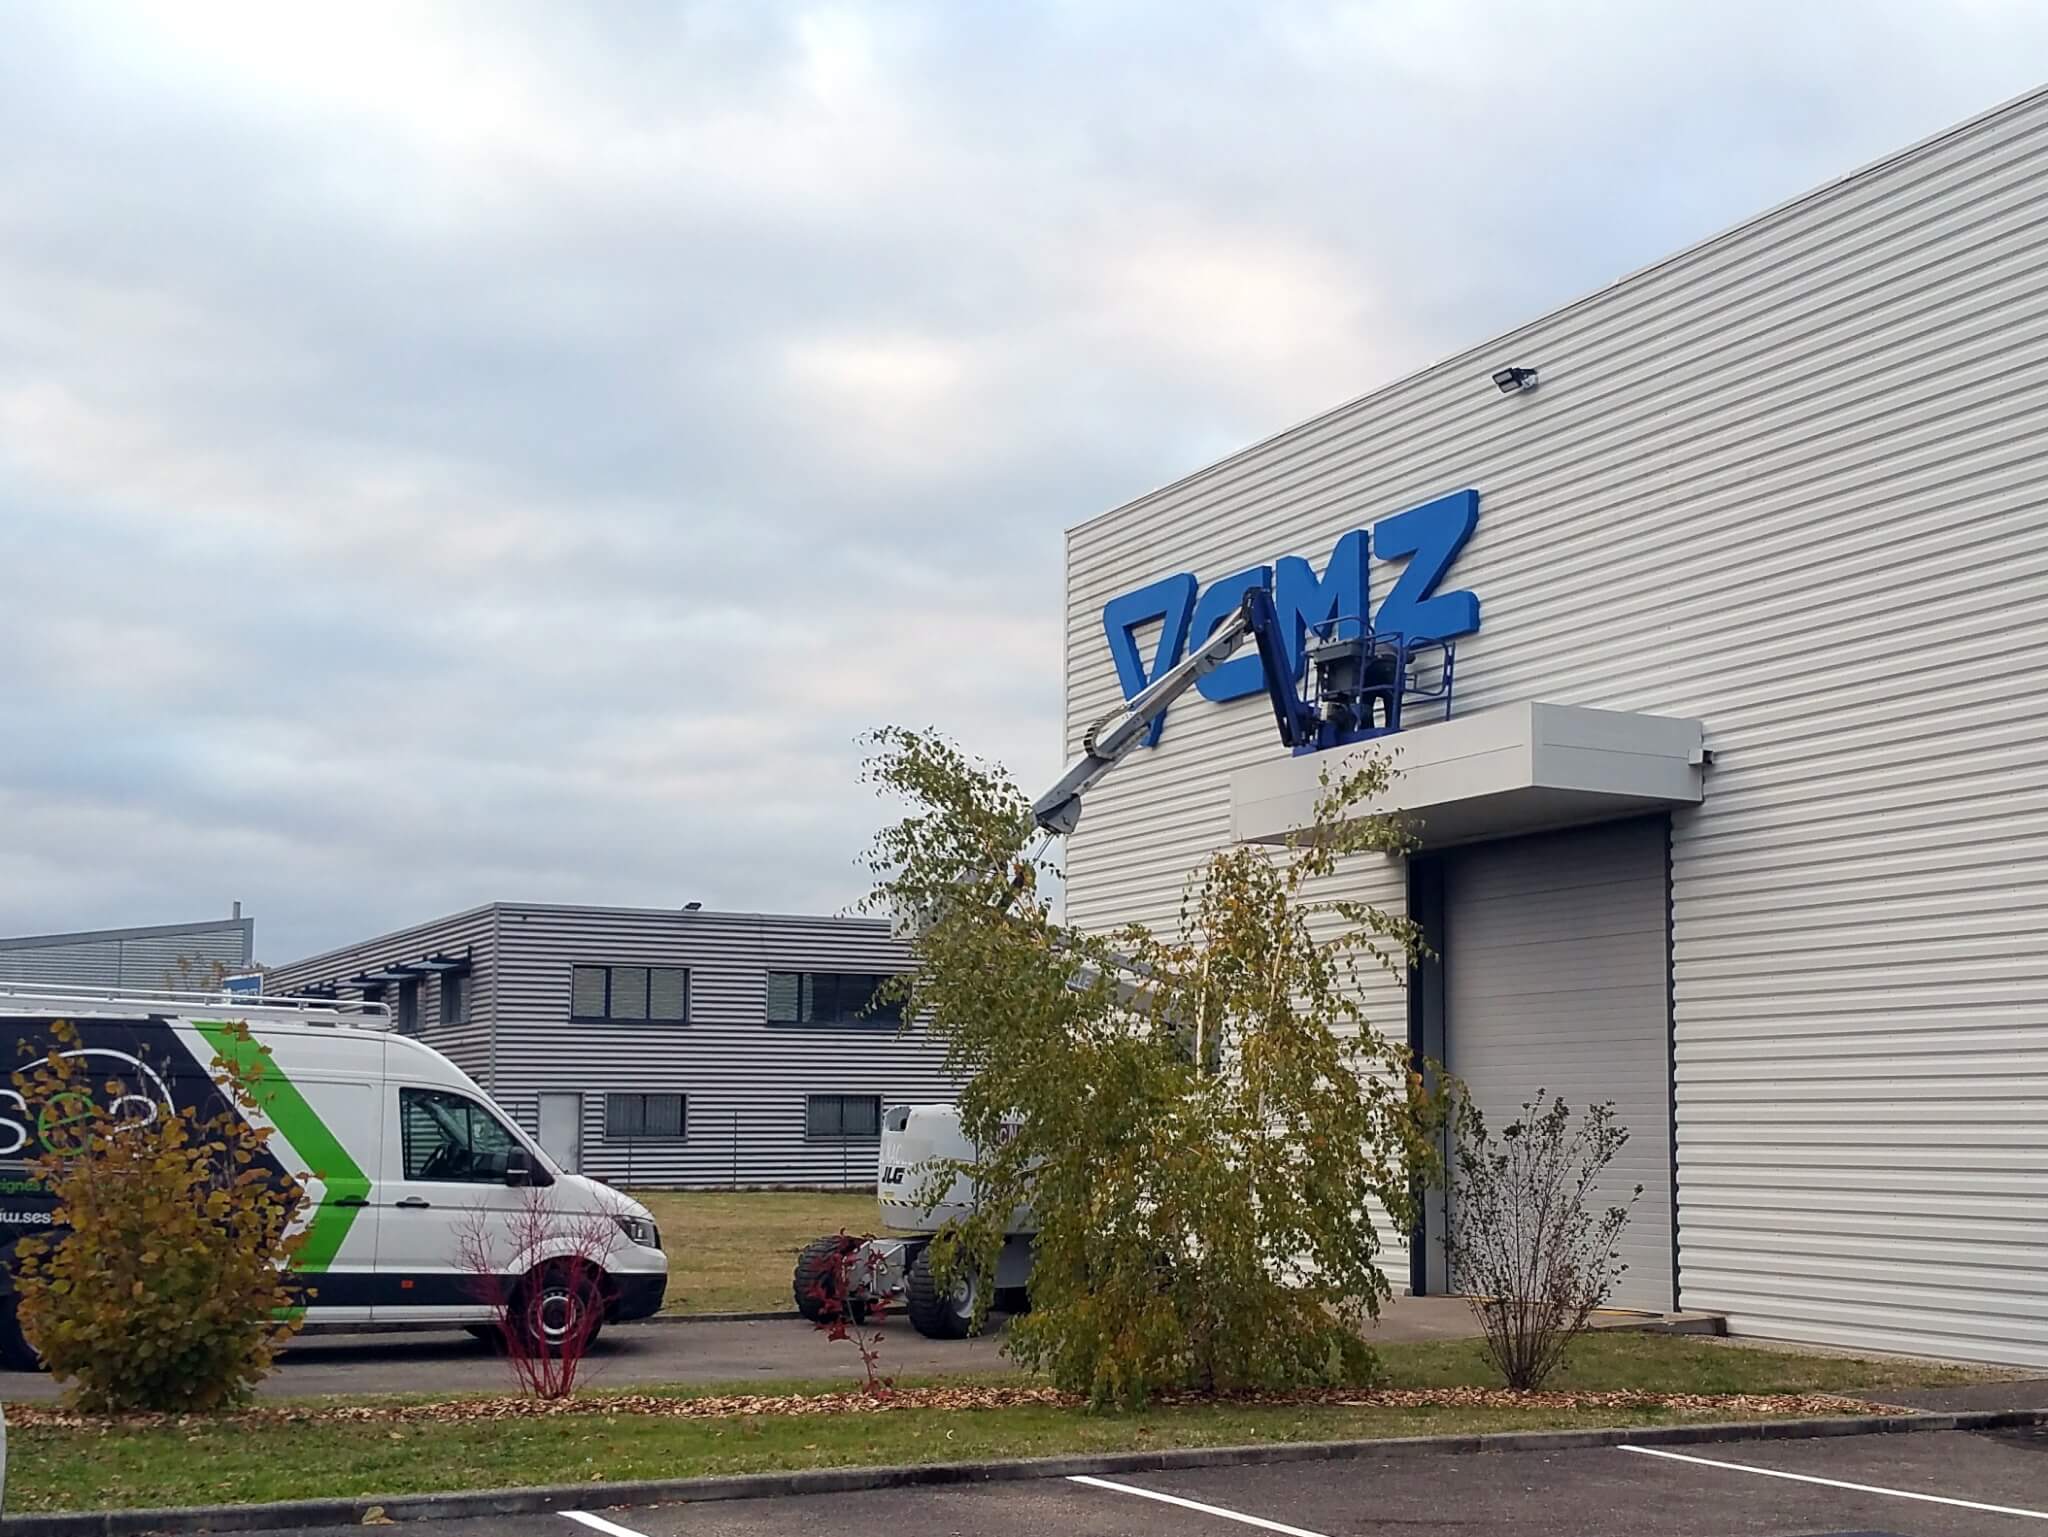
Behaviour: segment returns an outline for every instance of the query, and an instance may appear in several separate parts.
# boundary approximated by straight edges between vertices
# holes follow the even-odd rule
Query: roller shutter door
[[[1504,1126],[1541,1087],[1576,1109],[1610,1100],[1630,1134],[1606,1182],[1615,1198],[1639,1182],[1644,1187],[1619,1246],[1628,1268],[1618,1282],[1612,1305],[1662,1311],[1674,1306],[1667,919],[1668,885],[1665,827],[1661,819],[1617,823],[1451,851],[1444,860],[1443,934],[1446,1065],[1469,1086],[1491,1127]]]

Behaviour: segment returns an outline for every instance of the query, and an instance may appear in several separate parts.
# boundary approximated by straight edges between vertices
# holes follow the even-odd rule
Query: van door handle
[[[398,1209],[428,1209],[432,1204],[426,1200],[416,1196],[412,1196],[398,1200],[394,1204]]]

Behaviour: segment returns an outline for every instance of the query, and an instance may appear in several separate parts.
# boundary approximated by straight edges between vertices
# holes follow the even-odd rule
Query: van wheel
[[[0,1365],[15,1371],[40,1372],[48,1369],[39,1354],[27,1340],[19,1324],[15,1297],[0,1298]]]
[[[930,1246],[926,1245],[917,1253],[908,1278],[906,1308],[910,1320],[919,1333],[931,1338],[962,1339],[971,1333],[977,1290],[974,1275],[962,1265],[949,1291],[941,1292],[932,1264]]]
[[[556,1356],[581,1353],[595,1342],[603,1327],[605,1307],[605,1279],[602,1270],[585,1262],[565,1260],[538,1267],[525,1278],[508,1309],[507,1328],[518,1331],[521,1341],[530,1351]]]

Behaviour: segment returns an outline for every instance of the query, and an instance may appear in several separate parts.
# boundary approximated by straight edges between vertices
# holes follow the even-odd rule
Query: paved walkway
[[[793,1316],[785,1319],[744,1322],[653,1322],[612,1327],[602,1335],[585,1368],[586,1384],[613,1388],[666,1383],[760,1383],[764,1389],[779,1381],[859,1379],[863,1369],[851,1342],[834,1342]],[[258,1391],[266,1397],[294,1397],[347,1393],[496,1391],[510,1386],[505,1364],[464,1332],[312,1335],[294,1342]],[[884,1374],[921,1377],[1015,1370],[1003,1349],[1002,1318],[990,1335],[962,1341],[926,1340],[899,1315],[884,1321],[880,1366]],[[1386,1309],[1370,1338],[1386,1342],[1466,1337],[1475,1332],[1470,1308],[1456,1298],[1400,1298]],[[47,1400],[57,1396],[56,1386],[47,1375],[0,1373],[0,1400]],[[1612,1314],[1600,1320],[1607,1326],[1641,1325],[1642,1315]]]

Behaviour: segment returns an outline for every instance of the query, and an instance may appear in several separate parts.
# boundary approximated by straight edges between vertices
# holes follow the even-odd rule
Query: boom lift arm
[[[1172,703],[1233,655],[1248,637],[1256,643],[1263,681],[1276,715],[1283,742],[1292,747],[1312,738],[1314,718],[1296,695],[1271,591],[1257,586],[1247,591],[1237,611],[1178,663],[1131,698],[1122,711],[1098,722],[1085,736],[1083,750],[1052,787],[1034,801],[1031,812],[1042,837],[1038,850],[1074,830],[1080,819],[1083,795],[1117,766]],[[1111,979],[1122,1004],[1132,1008],[1147,1006],[1153,997],[1150,970],[1134,958],[1111,956],[1118,974]],[[1072,985],[1086,987],[1097,976],[1092,966],[1077,969]],[[1014,900],[1020,888],[1014,882],[1003,901]],[[1020,882],[1031,862],[1028,858],[1018,871]]]
[[[1012,879],[992,904],[1003,915],[1028,887],[1037,853],[1078,826],[1083,796],[1123,760],[1166,709],[1251,639],[1257,646],[1262,678],[1284,745],[1298,753],[1318,751],[1398,729],[1408,665],[1419,645],[1438,646],[1444,659],[1440,688],[1420,691],[1449,707],[1449,643],[1406,643],[1400,635],[1374,636],[1359,619],[1330,621],[1305,649],[1313,678],[1312,699],[1301,698],[1272,591],[1253,586],[1235,611],[1183,658],[1086,733],[1082,752],[1030,809],[1040,842],[1017,862]],[[936,1207],[925,1205],[914,1184],[916,1171],[951,1160],[958,1169],[975,1156],[954,1105],[894,1106],[883,1120],[878,1193],[887,1222],[915,1236],[859,1240],[835,1233],[805,1248],[792,1278],[797,1307],[813,1321],[847,1314],[858,1320],[874,1304],[901,1295],[914,1327],[927,1336],[963,1338],[974,1325],[976,1278],[957,1277],[951,1294],[939,1291],[928,1236],[972,1209],[973,1187],[958,1175]],[[1027,1285],[1036,1220],[1026,1211],[1013,1214],[992,1282],[998,1297]],[[1112,968],[1111,984],[1125,1008],[1155,1012],[1159,980],[1143,962],[1113,954],[1100,957]],[[1092,964],[1077,964],[1068,985],[1085,989],[1101,975]],[[1196,1063],[1208,1063],[1209,1051],[1197,1030],[1182,1035]]]
[[[1121,711],[1097,723],[1085,736],[1081,753],[1054,784],[1032,804],[1033,819],[1048,839],[1072,833],[1081,817],[1081,797],[1123,760],[1162,713],[1205,676],[1230,658],[1248,637],[1256,642],[1263,678],[1284,743],[1292,748],[1312,736],[1313,720],[1296,695],[1272,593],[1264,587],[1249,588],[1237,611],[1180,661],[1132,697]]]

